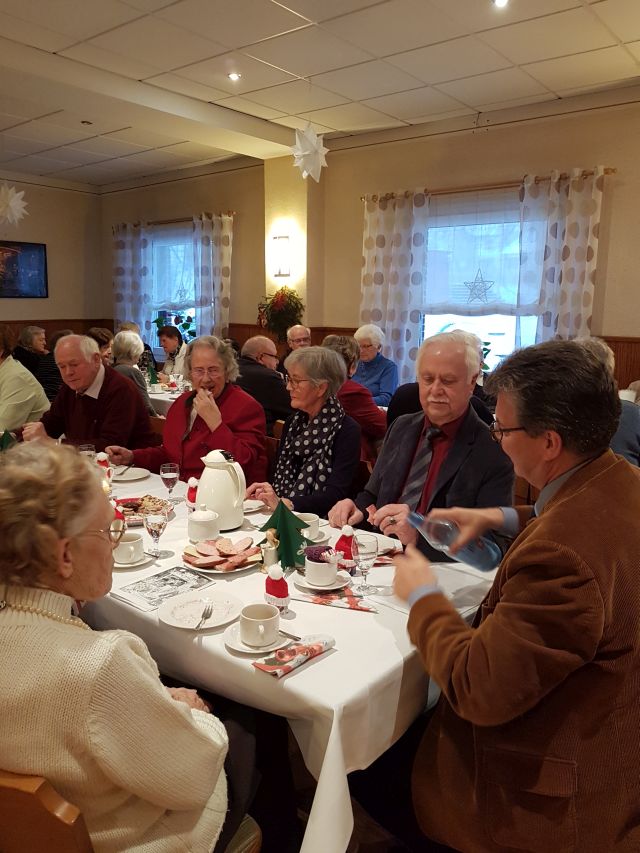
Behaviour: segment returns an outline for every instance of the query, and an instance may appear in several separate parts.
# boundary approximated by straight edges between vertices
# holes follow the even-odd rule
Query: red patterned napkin
[[[313,658],[322,654],[335,646],[335,639],[328,635],[318,634],[304,636],[301,641],[292,643],[284,648],[279,649],[271,653],[266,657],[253,662],[254,667],[275,677],[280,678],[303,665]]]
[[[303,593],[298,591],[290,598],[309,603],[318,604],[365,612],[378,613],[377,609],[368,603],[365,603],[362,597],[357,592],[357,587],[354,589],[346,588],[327,593]]]

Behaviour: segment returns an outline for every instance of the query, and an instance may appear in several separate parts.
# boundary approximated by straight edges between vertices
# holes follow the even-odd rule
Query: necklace
[[[33,614],[40,615],[58,622],[71,625],[82,628],[87,630],[91,630],[89,626],[76,617],[65,617],[51,611],[35,607],[34,606],[8,602],[5,600],[0,600],[0,612],[6,608]]]

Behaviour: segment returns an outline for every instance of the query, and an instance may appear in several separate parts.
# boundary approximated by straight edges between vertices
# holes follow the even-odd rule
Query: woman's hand
[[[110,461],[113,465],[129,465],[133,463],[134,457],[133,451],[120,446],[107,446],[105,449]]]
[[[176,701],[182,702],[192,709],[211,713],[211,706],[199,696],[196,690],[183,687],[166,687],[167,693]]]
[[[504,524],[504,516],[500,508],[479,509],[453,508],[434,509],[425,517],[430,520],[445,520],[454,522],[459,527],[460,533],[454,542],[449,546],[448,550],[451,555],[455,555],[461,548],[480,537],[489,530],[499,529]]]
[[[260,500],[267,505],[270,510],[275,510],[280,499],[268,482],[263,482],[259,483],[254,483],[246,489],[246,499],[255,499]],[[291,508],[292,505],[290,501],[285,500],[285,503]]]
[[[170,380],[170,379],[169,375],[162,372],[158,372],[157,374],[158,382],[161,383],[168,384]]]
[[[193,402],[193,407],[196,412],[205,422],[212,432],[220,426],[222,422],[222,416],[212,393],[200,387],[195,396]]]
[[[364,516],[352,500],[347,498],[336,503],[331,509],[328,514],[328,520],[331,526],[335,528],[342,528],[345,524],[356,525],[363,521]]]
[[[396,595],[406,601],[412,591],[423,585],[437,585],[437,577],[432,568],[430,563],[413,545],[409,545],[404,555],[394,556],[395,572],[393,587]]]

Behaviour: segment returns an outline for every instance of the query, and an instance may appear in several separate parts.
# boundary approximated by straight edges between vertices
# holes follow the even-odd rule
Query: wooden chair
[[[279,419],[274,422],[273,429],[273,434],[274,438],[280,440],[281,438],[284,425],[285,421],[281,419]]]
[[[275,470],[275,462],[279,445],[279,439],[269,436],[265,436],[265,447],[268,463],[268,479],[271,478]]]
[[[166,419],[163,418],[150,416],[149,420],[150,420],[152,431],[162,439],[164,430],[164,427],[166,423]]]

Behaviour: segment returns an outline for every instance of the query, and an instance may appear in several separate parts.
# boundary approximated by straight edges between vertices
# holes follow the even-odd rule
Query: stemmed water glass
[[[163,463],[160,467],[160,475],[163,483],[168,490],[169,496],[169,503],[173,505],[180,503],[180,498],[171,498],[171,494],[178,481],[179,475],[179,465],[176,463]]]
[[[366,583],[368,573],[374,562],[378,554],[378,541],[376,536],[372,534],[357,533],[352,540],[352,555],[363,579],[357,588],[362,595],[370,595],[378,592],[377,588]]]
[[[158,549],[159,539],[166,527],[168,520],[169,507],[163,506],[157,509],[143,511],[143,517],[144,525],[147,532],[151,537],[153,542],[153,547],[150,552],[155,558],[165,558],[173,555],[173,551],[162,551]]]

